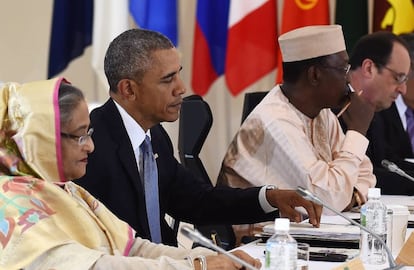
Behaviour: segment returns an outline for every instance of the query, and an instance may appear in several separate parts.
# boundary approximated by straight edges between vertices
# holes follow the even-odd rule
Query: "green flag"
[[[352,50],[354,45],[359,38],[364,35],[368,33],[368,5],[367,0],[337,0],[336,5],[336,15],[335,19],[336,23],[342,26],[346,44],[346,46],[349,53]]]

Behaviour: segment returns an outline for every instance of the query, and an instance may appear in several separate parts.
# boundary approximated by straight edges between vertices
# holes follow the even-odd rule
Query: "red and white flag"
[[[231,1],[230,5],[229,26],[227,49],[226,53],[225,76],[228,87],[231,93],[235,96],[247,87],[271,71],[276,67],[276,57],[278,49],[277,41],[277,12],[275,0],[257,0],[253,1]]]

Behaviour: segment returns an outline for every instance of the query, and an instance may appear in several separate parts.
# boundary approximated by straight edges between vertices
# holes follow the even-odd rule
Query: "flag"
[[[253,1],[231,1],[230,8],[228,37],[225,70],[225,76],[228,87],[231,93],[235,96],[249,85],[253,83],[276,67],[277,41],[276,43],[277,36],[276,1],[272,0],[257,0]]]
[[[335,22],[343,27],[342,28],[346,44],[346,48],[351,51],[354,45],[359,38],[368,33],[368,4],[367,0],[336,0],[336,15]]]
[[[107,85],[107,81],[104,72],[104,58],[108,47],[111,41],[118,35],[129,28],[129,24],[128,19],[129,15],[128,4],[128,0],[95,0],[94,5],[93,35],[92,53],[91,60],[98,81],[103,85]]]
[[[228,22],[229,8],[230,0],[198,0],[196,14],[196,18],[194,40],[192,74],[192,82],[191,82],[194,93],[201,95],[205,95],[208,91],[211,85],[220,75],[224,74],[224,70],[226,55]]]
[[[130,0],[129,4],[129,8],[132,16],[139,27],[152,30],[157,31],[165,35],[177,46],[178,41],[177,32],[177,0]]]
[[[412,0],[400,0],[396,1],[376,0],[374,3],[374,13],[373,32],[377,31],[384,30],[390,31],[398,35],[404,33],[410,33],[414,31],[414,8]]]
[[[54,77],[67,67],[71,60],[83,54],[84,49],[91,44],[92,38],[93,4],[93,0],[55,0],[53,5],[52,26],[49,53],[48,74],[48,78]]]
[[[289,0],[285,0],[284,3],[282,12],[281,33],[282,34],[297,28],[305,26],[314,25],[325,25],[330,24],[329,9],[329,0],[300,1]],[[276,82],[281,83],[283,77],[282,64],[282,58],[279,51],[277,71],[278,69]]]

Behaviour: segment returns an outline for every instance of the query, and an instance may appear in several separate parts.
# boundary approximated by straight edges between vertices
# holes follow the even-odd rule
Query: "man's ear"
[[[135,81],[128,79],[122,79],[118,82],[117,89],[118,87],[118,92],[122,97],[123,98],[128,100],[135,99],[138,87],[137,83]]]
[[[319,68],[317,68],[314,64],[307,69],[307,73],[306,73],[308,81],[309,81],[310,85],[314,86],[318,86],[319,85],[320,75],[321,77],[321,72]]]
[[[372,60],[367,58],[366,60],[365,58],[361,64],[361,67],[362,73],[364,77],[372,78],[376,71],[377,73],[378,71],[378,69],[375,64]]]

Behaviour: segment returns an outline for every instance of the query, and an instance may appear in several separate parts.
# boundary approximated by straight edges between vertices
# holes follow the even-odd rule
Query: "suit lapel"
[[[105,112],[105,116],[109,123],[111,136],[113,140],[117,143],[119,148],[117,152],[120,162],[129,176],[128,180],[132,182],[133,185],[139,194],[144,194],[139,173],[131,143],[118,110],[111,98],[104,106],[106,107]]]
[[[389,110],[384,111],[384,113],[388,119],[389,121],[386,122],[391,123],[392,127],[393,131],[394,130],[400,134],[405,132],[404,127],[403,129],[402,121],[400,117],[396,106],[393,102]]]
[[[393,145],[394,151],[398,151],[400,156],[411,156],[411,144],[410,139],[408,134],[404,128],[396,106],[395,101],[390,108],[381,112],[386,120],[386,123],[389,123],[390,126],[385,127],[388,133],[388,138],[389,143]]]

